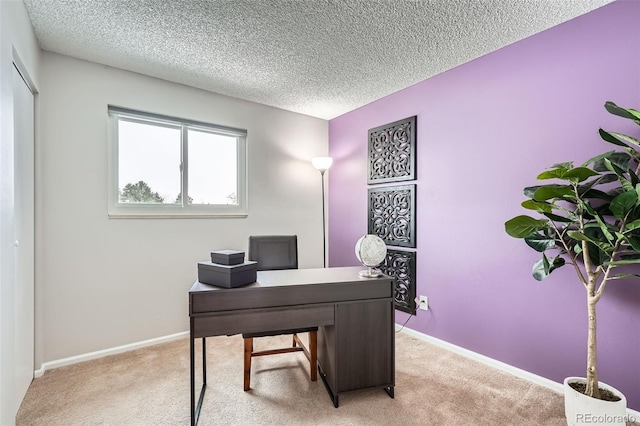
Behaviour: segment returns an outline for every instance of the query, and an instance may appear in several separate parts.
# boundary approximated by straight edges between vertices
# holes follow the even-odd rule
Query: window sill
[[[249,214],[245,212],[222,212],[218,213],[206,212],[165,213],[135,212],[109,212],[108,215],[109,219],[192,219],[223,218],[246,218]]]

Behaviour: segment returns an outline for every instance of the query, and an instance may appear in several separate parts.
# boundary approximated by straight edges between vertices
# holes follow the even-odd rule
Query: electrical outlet
[[[429,309],[427,296],[423,295],[420,295],[419,298],[419,309],[424,310],[426,310],[425,311]]]

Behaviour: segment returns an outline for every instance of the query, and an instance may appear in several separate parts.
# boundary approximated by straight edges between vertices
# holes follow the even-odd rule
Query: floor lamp
[[[334,160],[330,157],[316,157],[312,159],[312,163],[313,167],[317,169],[321,173],[322,189],[322,218],[323,240],[323,267],[327,267],[326,256],[326,230],[325,207],[325,193],[324,174],[331,166]]]

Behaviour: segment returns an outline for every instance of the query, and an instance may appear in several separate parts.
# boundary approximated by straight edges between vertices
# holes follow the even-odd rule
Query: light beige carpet
[[[251,390],[243,392],[242,341],[240,336],[207,338],[208,388],[204,399],[199,425],[485,425],[565,425],[562,395],[401,333],[396,333],[396,376],[395,399],[391,398],[381,389],[357,391],[341,395],[339,408],[334,408],[321,380],[310,382],[308,375],[308,363],[301,353],[254,358]],[[189,339],[179,340],[48,371],[32,383],[17,416],[16,425],[189,425]],[[256,347],[260,349],[276,342],[282,344],[287,337],[256,339]]]

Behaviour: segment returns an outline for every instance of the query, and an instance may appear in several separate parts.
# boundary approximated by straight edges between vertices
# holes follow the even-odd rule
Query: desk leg
[[[205,385],[206,386],[207,382],[206,367],[206,338],[202,337],[202,360],[203,380],[203,389]]]
[[[338,395],[334,395],[328,384],[328,383],[326,379],[326,375],[322,370],[319,364],[317,368],[321,378],[332,401],[335,408],[339,408],[339,397]]]
[[[202,354],[203,376],[203,383],[198,400],[197,405],[195,402],[195,340],[193,337],[193,333],[191,333],[190,344],[190,371],[191,393],[190,397],[191,405],[191,426],[195,426],[197,424],[206,388],[206,338],[202,338]]]
[[[394,397],[394,386],[384,387],[385,392],[393,399]]]

